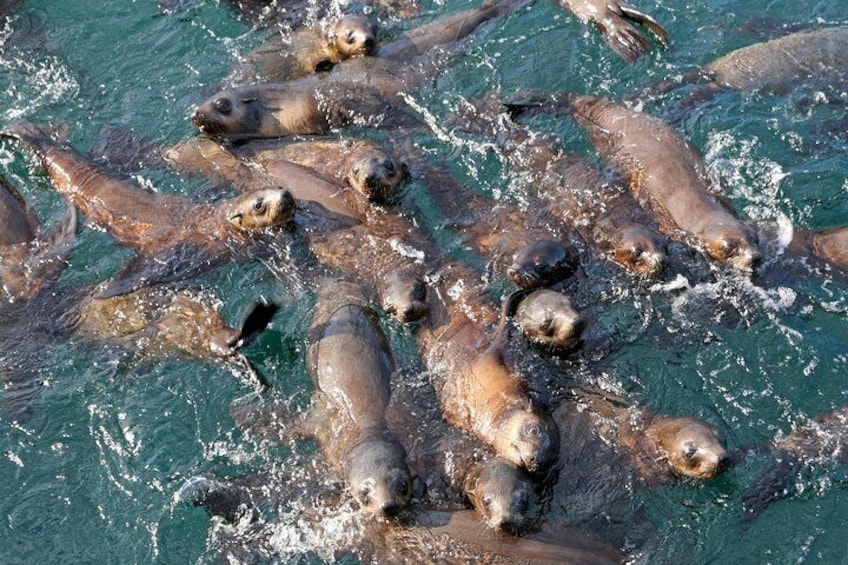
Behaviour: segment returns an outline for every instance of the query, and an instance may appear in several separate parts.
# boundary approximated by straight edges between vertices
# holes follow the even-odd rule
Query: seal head
[[[523,289],[534,289],[552,285],[563,280],[575,272],[577,265],[577,251],[570,245],[565,245],[557,241],[549,240],[543,240],[528,245],[516,254],[512,263],[507,270],[507,274],[511,281]]]
[[[665,242],[655,230],[636,224],[620,229],[611,224],[610,219],[606,218],[598,222],[594,229],[593,234],[600,249],[618,263],[633,273],[648,278],[657,276],[663,269],[666,259],[666,247]]]
[[[512,531],[519,531],[527,525],[531,517],[531,513],[537,502],[537,497],[529,475],[523,470],[512,463],[500,457],[493,457],[481,465],[478,472],[471,475],[466,482],[465,490],[473,506],[483,517],[486,524],[491,528]]]
[[[349,14],[339,19],[335,25],[330,35],[330,41],[342,58],[372,54],[376,45],[376,31],[374,26],[366,17],[356,14]]]
[[[402,184],[408,177],[408,172],[404,164],[398,161],[384,151],[375,148],[365,151],[355,160],[348,176],[348,181],[352,187],[365,196],[371,202],[383,202],[390,201],[398,195]]]
[[[427,302],[427,285],[414,273],[407,270],[399,270],[391,273],[384,281],[381,288],[382,308],[388,313],[393,315],[400,321],[405,323],[420,320],[428,313],[429,309]]]
[[[353,448],[347,455],[343,463],[346,483],[350,491],[362,508],[372,513],[386,517],[393,517],[409,504],[411,497],[411,476],[406,461],[405,451],[396,441],[385,439],[372,439],[364,442]]]
[[[254,230],[284,225],[290,221],[294,213],[295,203],[294,199],[288,190],[280,189],[264,189],[250,192],[239,196],[228,202],[228,208],[227,217],[230,223],[244,230]]]
[[[268,111],[260,99],[259,94],[240,89],[238,90],[224,90],[205,102],[194,111],[191,118],[193,125],[198,128],[201,133],[212,136],[247,134],[257,134],[261,130]]]
[[[568,296],[559,292],[547,289],[541,289],[533,292],[523,299],[517,308],[515,318],[518,325],[527,338],[536,343],[547,347],[556,352],[566,352],[575,348],[579,343],[586,324],[585,318],[573,308]]]
[[[557,457],[559,452],[559,430],[545,409],[531,399],[529,402],[504,409],[495,425],[499,431],[493,445],[496,451],[514,464],[532,473],[544,471]]]
[[[705,229],[702,238],[709,256],[716,260],[727,263],[736,269],[743,271],[751,271],[761,256],[757,247],[758,241],[756,232],[741,222],[730,223],[726,222],[710,223]]]
[[[702,479],[713,479],[726,468],[730,460],[723,435],[715,426],[694,418],[658,417],[644,430],[648,437],[654,440],[657,446],[666,456],[674,472],[681,476]]]

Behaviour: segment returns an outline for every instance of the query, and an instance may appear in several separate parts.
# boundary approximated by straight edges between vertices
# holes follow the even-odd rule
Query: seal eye
[[[489,510],[492,504],[492,499],[490,495],[485,495],[481,498],[481,502],[483,506],[486,510]]]
[[[395,169],[394,164],[392,161],[386,160],[383,164],[384,169],[389,173],[394,173]]]
[[[351,44],[355,43],[355,38],[354,31],[352,30],[347,30],[345,33],[344,39],[346,43]]]
[[[219,98],[214,101],[214,106],[217,112],[224,115],[230,115],[232,111],[232,102],[227,98]]]
[[[371,489],[370,485],[364,485],[359,489],[358,496],[359,500],[362,505],[367,506],[370,504],[371,496]]]
[[[266,204],[263,198],[257,198],[253,203],[252,207],[254,211],[260,214],[264,213],[266,209]]]
[[[525,428],[525,435],[531,437],[539,437],[541,434],[541,429],[538,423],[529,423]]]
[[[684,451],[683,456],[686,461],[692,461],[697,453],[697,447],[692,444],[687,444]]]

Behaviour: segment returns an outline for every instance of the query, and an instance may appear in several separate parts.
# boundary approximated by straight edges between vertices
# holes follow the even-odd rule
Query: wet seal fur
[[[192,203],[180,196],[149,191],[126,179],[115,177],[83,157],[71,148],[52,140],[45,128],[26,122],[21,122],[7,128],[2,134],[20,140],[37,154],[57,190],[71,200],[91,223],[102,225],[120,244],[136,248],[139,255],[124,268],[103,291],[102,297],[116,296],[151,284],[174,281],[198,274],[234,256],[236,250],[246,251],[255,240],[254,234],[268,227],[282,226],[288,223],[294,213],[294,200],[289,192],[279,189],[268,189],[250,192],[216,204]]]
[[[404,449],[386,426],[385,413],[390,397],[390,377],[394,370],[394,360],[376,314],[368,307],[361,289],[356,285],[340,281],[323,281],[318,292],[318,301],[310,330],[307,358],[309,371],[329,410],[325,415],[317,413],[312,417],[320,419],[315,428],[316,434],[331,464],[342,470],[346,487],[363,508],[373,513],[391,517],[397,514],[410,503],[412,483]]]
[[[437,373],[434,382],[445,419],[459,428],[470,432],[489,445],[502,457],[533,473],[544,473],[555,459],[559,449],[559,433],[545,406],[532,394],[525,381],[513,373],[504,362],[503,349],[507,335],[506,314],[501,313],[499,329],[491,340],[486,339],[477,321],[469,318],[471,303],[466,302],[480,300],[470,296],[453,300],[441,314],[441,318],[434,318],[434,313],[439,313],[439,307],[431,305],[431,326],[421,333],[424,356],[431,370]],[[454,285],[468,284],[473,279],[460,265],[454,265],[441,273],[445,279],[440,284],[440,288],[460,290]],[[490,316],[486,302],[478,302],[476,306],[478,316]]]

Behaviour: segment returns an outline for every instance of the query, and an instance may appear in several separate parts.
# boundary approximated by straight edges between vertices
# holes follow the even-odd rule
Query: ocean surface
[[[220,362],[174,357],[142,358],[117,345],[41,335],[0,354],[21,357],[44,384],[29,421],[18,426],[0,418],[0,563],[216,563],[223,526],[174,496],[190,476],[261,476],[312,464],[314,445],[276,445],[242,434],[229,414],[232,402],[249,402],[253,391],[239,369]],[[731,448],[766,442],[817,415],[848,403],[848,288],[842,283],[814,278],[780,280],[766,287],[719,270],[706,281],[675,277],[639,282],[608,265],[586,266],[595,289],[589,311],[601,336],[614,343],[598,363],[562,364],[563,377],[603,386],[652,411],[703,418],[721,428]],[[218,89],[236,57],[262,42],[265,33],[238,20],[223,1],[187,0],[163,9],[152,0],[23,0],[0,33],[0,127],[19,119],[67,124],[69,142],[83,153],[95,146],[105,125],[121,126],[163,146],[195,134],[188,118],[194,106]],[[784,27],[848,24],[848,10],[842,2],[783,0],[633,0],[669,29],[670,49],[656,48],[633,65],[616,58],[598,34],[550,1],[538,0],[483,29],[452,58],[439,76],[407,97],[439,130],[417,142],[473,188],[503,199],[516,198],[503,164],[485,150],[484,140],[441,129],[443,117],[464,100],[497,90],[507,94],[524,88],[585,92],[618,99],[662,79],[678,77],[733,49],[775,36]],[[848,95],[843,91],[801,88],[779,93],[725,92],[690,111],[677,122],[680,133],[699,147],[722,191],[746,220],[819,228],[848,224]],[[827,464],[792,477],[792,492],[750,523],[743,522],[740,495],[769,464],[765,456],[751,456],[714,481],[634,489],[633,504],[652,529],[651,542],[633,554],[648,563],[848,563],[848,471]],[[271,400],[306,406],[311,388],[304,361],[305,339],[314,300],[312,283],[288,272],[280,258],[272,271],[263,263],[228,265],[196,282],[221,300],[223,316],[235,326],[262,296],[283,305],[268,330],[244,352],[272,382]],[[305,522],[302,497],[265,514],[270,537],[263,546],[263,561],[300,563],[330,560],[356,517],[349,504]],[[57,293],[106,280],[131,255],[103,233],[83,226]],[[18,187],[48,226],[62,218],[64,203],[19,144],[1,141],[0,171]],[[410,330],[383,316],[401,368],[397,378],[423,378]],[[565,118],[533,118],[534,127],[559,134],[567,148],[596,159],[583,131]],[[141,170],[134,178],[163,192],[197,195],[204,181],[183,179],[169,171]],[[475,3],[425,1],[422,16],[407,22],[387,18],[381,25],[387,35]],[[644,110],[663,116],[692,88],[687,87],[646,100]],[[546,519],[569,521],[569,512],[556,510]],[[356,131],[379,139],[380,132]]]

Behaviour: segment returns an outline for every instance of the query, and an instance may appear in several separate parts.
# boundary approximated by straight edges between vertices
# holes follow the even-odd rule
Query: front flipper
[[[174,496],[176,503],[190,503],[194,506],[201,506],[210,517],[218,516],[228,523],[235,523],[248,516],[251,521],[258,515],[249,492],[245,488],[222,481],[201,476],[195,476],[186,480]]]
[[[561,4],[583,20],[594,24],[604,36],[611,49],[622,58],[629,62],[633,62],[648,52],[651,46],[650,39],[632,24],[642,25],[653,33],[664,47],[668,47],[668,34],[666,29],[650,16],[639,11],[624,1],[592,0],[560,0]]]
[[[745,522],[750,522],[754,520],[773,502],[789,495],[790,479],[799,466],[798,460],[791,453],[779,452],[766,471],[757,479],[755,483],[742,493],[742,505]]]
[[[116,274],[103,291],[99,294],[98,298],[109,298],[135,291],[143,287],[175,282],[192,278],[198,276],[223,262],[223,257],[216,257],[211,255],[201,246],[191,242],[185,242],[159,252],[152,256],[139,255],[129,260],[121,270]]]

